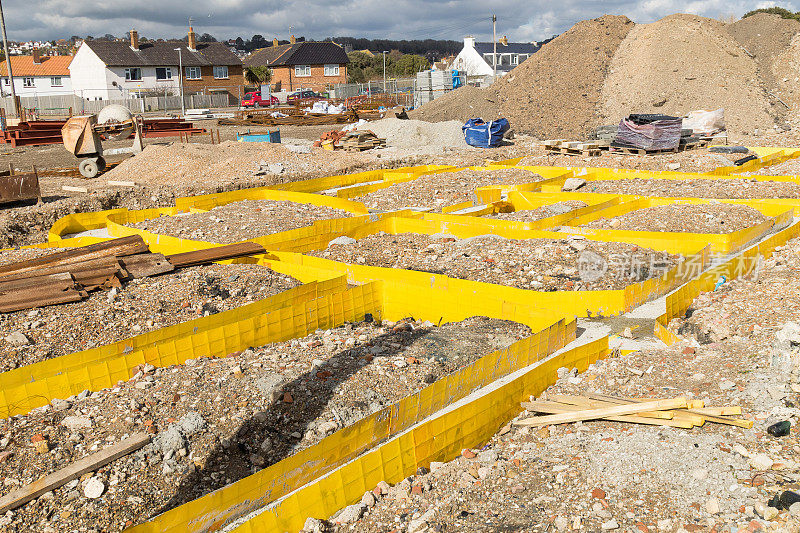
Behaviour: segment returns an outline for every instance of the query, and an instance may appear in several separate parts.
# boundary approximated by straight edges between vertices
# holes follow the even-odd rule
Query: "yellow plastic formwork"
[[[395,169],[382,169],[349,174],[331,176],[268,186],[269,189],[313,193],[338,188],[368,183],[373,181],[392,180],[408,176],[434,172],[454,168],[450,165],[421,165],[412,167],[403,167]]]
[[[683,317],[686,311],[696,297],[702,292],[707,292],[711,290],[723,274],[728,279],[735,279],[749,274],[758,268],[760,259],[769,255],[775,248],[800,235],[800,223],[796,223],[776,233],[763,241],[744,250],[726,262],[715,266],[692,280],[684,284],[666,297],[667,312],[656,320],[655,334],[667,344],[675,343],[679,339],[666,328],[670,321],[674,318]]]
[[[634,200],[613,205],[605,209],[598,210],[570,219],[562,231],[572,234],[577,234],[606,241],[626,242],[661,250],[668,249],[674,253],[691,253],[699,246],[710,245],[712,253],[729,253],[737,250],[746,244],[764,235],[774,228],[784,227],[790,223],[793,217],[793,210],[787,210],[785,205],[775,204],[767,202],[735,202],[753,207],[769,218],[763,223],[728,234],[711,234],[680,232],[653,232],[630,230],[611,230],[579,227],[600,218],[611,218],[638,210],[657,206],[672,205],[730,203],[724,200],[715,200],[688,198],[680,199],[649,197],[639,197]]]
[[[379,442],[419,422],[455,401],[505,375],[535,362],[551,353],[575,337],[576,322],[562,319],[552,321],[539,317],[537,332],[513,344],[508,348],[486,355],[469,365],[442,378],[430,386],[327,437],[318,443],[252,475],[170,511],[132,529],[132,531],[174,532],[215,530],[239,516],[260,508],[300,487],[350,460]],[[493,316],[483,308],[479,299],[474,299],[471,308],[463,307],[457,311],[462,319],[474,315],[475,308],[485,316]],[[426,314],[427,309],[416,309],[413,314],[417,318],[436,318]],[[437,298],[432,294],[420,294],[420,301]],[[454,302],[440,302],[440,307],[455,308]],[[392,299],[392,294],[384,294],[384,304]]]
[[[485,442],[520,411],[519,403],[534,395],[538,395],[557,380],[557,369],[561,367],[576,368],[583,373],[591,364],[608,354],[608,338],[604,337],[597,340],[543,360],[516,378],[454,410],[439,415],[417,426],[298,491],[237,527],[234,531],[244,533],[271,531],[299,531],[307,517],[327,517],[343,507],[359,500],[365,491],[373,489],[381,480],[394,484],[414,473],[420,466],[429,467],[432,461],[448,461],[458,456],[462,449],[475,447]],[[142,531],[157,531],[153,528]]]

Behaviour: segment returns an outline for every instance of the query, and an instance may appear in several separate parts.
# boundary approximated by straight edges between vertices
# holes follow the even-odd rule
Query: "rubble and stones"
[[[601,218],[588,222],[584,226],[593,228],[623,230],[723,234],[731,233],[758,225],[768,219],[759,211],[746,205],[717,203],[713,204],[674,204],[644,208],[629,212],[609,219]]]
[[[216,207],[204,213],[189,213],[151,219],[132,225],[134,227],[154,233],[195,240],[227,244],[312,225],[316,221],[353,216],[349,212],[329,207],[283,201],[259,200],[243,200]]]
[[[485,215],[484,218],[489,218],[503,220],[526,222],[537,221],[546,218],[567,213],[587,206],[585,202],[574,200],[568,200],[570,201],[558,202],[533,209],[516,211],[507,213],[496,213],[489,215]]]
[[[389,234],[381,232],[361,238],[352,244],[332,245],[324,250],[309,252],[309,254],[346,263],[403,269],[440,274],[456,278],[540,291],[621,289],[634,282],[663,275],[677,261],[674,256],[629,244],[572,239],[557,240],[543,239],[513,240],[491,235],[460,239],[411,233]],[[642,267],[633,272],[609,268],[597,279],[583,279],[579,269],[579,257],[590,252],[608,265],[620,263],[613,260],[618,256],[630,257],[634,253],[643,258]],[[659,266],[651,269],[650,264]]]
[[[409,182],[398,183],[353,199],[362,202],[370,209],[388,211],[401,209],[407,207],[430,208],[438,212],[444,207],[477,200],[473,190],[479,187],[501,184],[512,185],[536,182],[544,179],[539,174],[523,169],[509,168],[505,169],[485,170],[466,169],[455,172],[446,172],[423,175]]]
[[[752,179],[731,177],[723,179],[680,179],[676,180],[666,179],[631,179],[609,180],[591,180],[580,192],[621,194],[672,197],[732,199],[789,198],[800,198],[800,184],[792,182],[776,181],[756,181]]]

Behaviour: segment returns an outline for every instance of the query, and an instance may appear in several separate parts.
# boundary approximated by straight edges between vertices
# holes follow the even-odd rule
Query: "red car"
[[[260,91],[246,93],[241,103],[242,107],[256,107],[258,106],[265,107],[273,105],[277,105],[279,102],[278,98],[270,94],[269,100],[262,99]]]

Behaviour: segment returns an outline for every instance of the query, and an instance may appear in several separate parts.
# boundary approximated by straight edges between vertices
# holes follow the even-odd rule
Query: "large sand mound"
[[[496,97],[485,89],[469,86],[465,86],[448,93],[408,113],[410,118],[434,122],[456,120],[463,122],[471,118],[482,118],[487,121],[497,118],[499,110]]]
[[[768,128],[774,123],[768,102],[758,75],[756,62],[745,53],[737,41],[727,32],[724,24],[714,20],[691,15],[671,15],[651,24],[636,26],[627,36],[614,57],[602,90],[600,114],[606,122],[613,123],[631,112],[657,112],[682,116],[692,110],[724,108],[728,129],[736,133]]]
[[[502,114],[508,118],[516,131],[530,132],[540,137],[584,137],[597,122],[596,107],[609,64],[620,44],[633,27],[633,23],[626,17],[606,15],[596,19],[579,22],[566,32],[544,46],[535,54],[488,89],[498,96]]]

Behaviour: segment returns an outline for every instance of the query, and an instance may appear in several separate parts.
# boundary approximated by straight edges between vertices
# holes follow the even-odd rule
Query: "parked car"
[[[288,95],[287,100],[289,102],[311,98],[319,98],[321,95],[311,90],[300,90]]]
[[[268,99],[262,99],[260,90],[246,93],[241,103],[242,107],[255,107],[259,106],[264,107],[278,104],[279,102],[278,98],[271,94]]]

